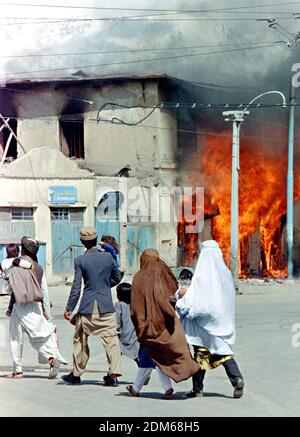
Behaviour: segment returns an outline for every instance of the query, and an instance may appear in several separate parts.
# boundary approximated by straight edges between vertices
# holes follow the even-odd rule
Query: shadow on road
[[[79,384],[74,386],[80,386],[95,385],[103,387],[106,389],[111,388],[115,390],[117,390],[119,386],[125,385],[132,384],[132,381],[119,381],[118,386],[114,387],[104,385],[103,381],[99,380],[84,380]],[[62,381],[57,380],[59,381],[57,385],[68,385],[72,386],[72,384],[67,384]]]
[[[168,399],[166,399],[162,393],[152,392],[142,392],[138,398],[135,398],[127,392],[123,392],[121,393],[117,393],[116,396],[129,397],[133,398],[134,399],[155,399],[167,401],[170,400],[196,400],[200,403],[202,398],[187,398],[186,396],[186,392],[175,392],[172,398]],[[208,392],[210,393],[204,393],[204,397],[217,397],[222,398],[233,399],[232,397],[228,396],[218,393]]]

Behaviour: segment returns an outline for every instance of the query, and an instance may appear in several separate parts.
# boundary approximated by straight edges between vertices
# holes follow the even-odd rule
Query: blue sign
[[[49,203],[52,204],[74,204],[78,202],[77,188],[72,186],[51,186],[48,191],[49,197]]]

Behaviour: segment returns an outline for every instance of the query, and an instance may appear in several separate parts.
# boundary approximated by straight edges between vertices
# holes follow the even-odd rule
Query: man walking
[[[116,315],[112,299],[111,287],[117,285],[121,279],[121,274],[115,262],[110,253],[104,252],[100,252],[97,248],[97,232],[95,227],[85,227],[80,230],[80,239],[86,250],[84,254],[76,258],[74,262],[75,276],[64,315],[66,321],[71,319],[71,314],[74,310],[80,298],[82,278],[84,281],[84,288],[78,312],[70,321],[75,324],[75,330],[73,342],[73,371],[69,374],[62,377],[63,381],[69,384],[80,384],[82,375],[86,367],[89,358],[88,335],[94,335],[100,338],[106,353],[109,369],[107,374],[104,378],[104,385],[113,386],[118,386],[117,377],[121,375],[121,355],[118,336]]]
[[[9,282],[12,292],[9,307],[6,313],[10,318],[9,331],[9,339],[10,349],[13,361],[13,373],[7,376],[13,379],[21,379],[23,376],[21,361],[24,331],[28,334],[31,346],[38,352],[39,359],[39,363],[44,364],[49,363],[50,367],[49,379],[54,379],[57,375],[61,364],[67,364],[65,360],[60,353],[58,347],[55,334],[56,326],[48,321],[50,314],[50,303],[45,275],[42,268],[37,261],[37,253],[39,249],[39,243],[34,239],[24,236],[21,241],[22,255],[21,259],[16,258],[13,262],[14,267],[11,270],[9,277]],[[21,268],[26,260],[30,268]]]

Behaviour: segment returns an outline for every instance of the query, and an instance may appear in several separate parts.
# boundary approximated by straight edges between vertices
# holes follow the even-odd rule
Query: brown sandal
[[[57,376],[59,372],[60,366],[60,362],[55,358],[53,357],[48,360],[50,367],[48,378],[49,379],[55,379]]]
[[[165,399],[172,399],[174,391],[173,387],[172,389],[171,387],[170,389],[168,389],[165,393],[163,397]]]
[[[13,372],[12,374],[6,375],[7,378],[12,379],[22,379],[23,377],[23,372]]]
[[[128,385],[127,387],[126,385],[126,390],[134,397],[138,397],[140,396],[139,393],[134,390],[132,385]]]

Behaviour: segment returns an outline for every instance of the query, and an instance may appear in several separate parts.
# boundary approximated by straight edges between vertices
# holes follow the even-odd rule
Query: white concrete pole
[[[231,221],[230,228],[231,226],[230,235],[230,268],[233,278],[236,291],[239,289],[239,213],[239,142],[240,126],[244,115],[249,113],[246,111],[226,111],[222,113],[225,117],[225,121],[232,121],[233,125],[232,142],[232,168],[231,191]]]

